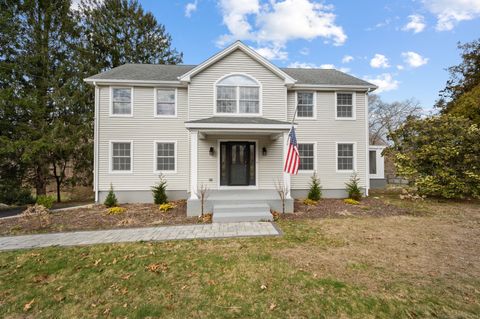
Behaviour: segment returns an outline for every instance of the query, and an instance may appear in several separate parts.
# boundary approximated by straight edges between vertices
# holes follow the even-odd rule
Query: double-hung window
[[[111,172],[132,172],[132,142],[111,142]]]
[[[355,145],[352,143],[338,143],[337,146],[337,170],[340,171],[354,171],[354,165],[355,161],[354,157]]]
[[[336,118],[339,119],[354,119],[355,117],[354,100],[354,93],[337,93],[336,96]]]
[[[155,117],[176,117],[176,93],[175,89],[165,89],[156,89],[156,94]]]
[[[315,103],[314,92],[297,92],[297,117],[300,118],[314,118],[314,113],[315,109],[314,104]]]
[[[225,77],[216,83],[216,104],[215,106],[217,114],[260,114],[260,86],[256,80],[245,75],[236,74]]]
[[[111,93],[111,112],[110,112],[112,116],[132,116],[132,88],[123,88],[113,87]]]
[[[155,170],[159,172],[176,172],[176,142],[155,142],[155,155],[156,163]]]
[[[315,145],[312,143],[304,143],[300,144],[299,142],[298,147],[298,149],[300,157],[300,160],[299,171],[313,171],[315,167],[314,162],[315,164]]]

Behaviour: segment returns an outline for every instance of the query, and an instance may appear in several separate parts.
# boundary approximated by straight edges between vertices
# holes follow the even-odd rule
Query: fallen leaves
[[[267,288],[268,287],[264,284],[263,283],[260,287],[261,290],[266,290]]]
[[[23,311],[25,312],[29,311],[32,307],[35,300],[35,298],[33,299],[29,302],[24,305]]]
[[[269,310],[272,311],[278,306],[274,303],[271,303],[269,307]]]
[[[165,263],[154,263],[150,264],[145,267],[147,271],[154,272],[152,273],[157,273],[161,272],[164,273],[168,271],[168,265]]]
[[[95,260],[94,265],[94,266],[98,266],[102,259],[101,258],[97,260]]]

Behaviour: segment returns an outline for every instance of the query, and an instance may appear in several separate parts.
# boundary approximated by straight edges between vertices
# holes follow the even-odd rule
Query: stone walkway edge
[[[219,223],[192,225],[186,225],[164,226],[140,228],[128,228],[104,230],[99,230],[77,231],[57,233],[24,235],[0,237],[0,251],[48,247],[55,246],[69,246],[86,245],[110,243],[120,243],[146,241],[160,241],[190,239],[206,239],[247,237],[270,236],[279,236],[283,234],[276,224],[269,222],[238,222],[236,223]]]

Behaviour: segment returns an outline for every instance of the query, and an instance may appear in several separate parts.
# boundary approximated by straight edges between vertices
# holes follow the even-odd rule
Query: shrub
[[[175,206],[177,205],[175,205],[171,203],[164,203],[159,206],[159,210],[164,213],[165,213],[170,210],[177,207]]]
[[[108,215],[112,215],[123,214],[126,210],[126,208],[120,207],[110,207],[109,209],[108,207],[107,213]]]
[[[117,200],[116,196],[114,192],[112,184],[111,183],[109,192],[104,202],[104,205],[107,207],[113,207],[117,206],[118,201]]]
[[[308,199],[308,198],[304,200],[303,203],[308,206],[315,206],[317,205],[317,201],[310,199]]]
[[[353,205],[359,205],[360,203],[360,202],[356,200],[351,198],[346,198],[348,199],[344,199],[344,203],[346,204]]]
[[[30,190],[26,188],[22,188],[18,186],[9,184],[0,184],[0,203],[11,205],[22,205],[31,204],[35,203],[35,200],[31,194]]]
[[[404,177],[409,180],[411,185],[417,188],[420,195],[448,198],[480,198],[480,127],[467,119],[450,115],[442,115],[422,119],[410,118],[395,132],[391,133],[389,137],[394,143],[386,152],[392,155],[398,175]]]
[[[36,200],[36,204],[41,205],[42,205],[48,209],[50,209],[55,201],[55,199],[53,196],[45,195],[39,195]]]
[[[311,177],[310,188],[307,198],[311,200],[316,201],[320,200],[322,196],[321,185],[320,180],[317,175],[315,171]]]
[[[349,182],[346,183],[346,192],[348,193],[348,197],[357,201],[361,200],[362,196],[362,193],[359,185],[360,179],[355,171],[350,178]]]
[[[209,212],[208,212],[203,215],[204,216],[199,216],[199,217],[203,223],[210,223],[212,222],[213,214]]]
[[[154,200],[154,203],[158,205],[167,203],[168,199],[166,194],[167,182],[165,178],[161,173],[159,177],[159,181],[156,185],[152,187],[152,191]]]

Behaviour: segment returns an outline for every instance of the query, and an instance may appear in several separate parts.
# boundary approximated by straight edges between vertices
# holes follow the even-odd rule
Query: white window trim
[[[368,168],[369,178],[374,179],[383,179],[385,178],[384,169],[384,159],[382,155],[381,154],[383,150],[385,147],[381,146],[377,147],[373,146],[370,146],[368,150],[368,154],[370,151],[375,151],[376,169],[376,174],[371,174],[370,171],[370,158],[369,156]]]
[[[298,174],[312,174],[317,171],[317,142],[311,141],[303,141],[300,143],[297,144],[313,144],[314,160],[313,164],[314,162],[313,170],[303,170],[299,169],[298,172]]]
[[[133,174],[134,160],[134,144],[133,140],[110,140],[109,143],[109,174]],[[113,170],[113,143],[130,143],[130,160],[131,158],[130,165],[130,170]]]
[[[336,91],[335,94],[335,111],[334,109],[335,115],[335,120],[344,121],[352,121],[356,120],[356,92],[354,91]],[[337,103],[337,94],[352,94],[352,117],[338,117],[337,114],[338,114],[337,111],[338,106]]]
[[[340,142],[336,142],[335,153],[335,167],[336,173],[347,173],[351,174],[357,171],[357,144],[356,142],[346,141],[342,141]],[[338,167],[338,145],[341,144],[353,144],[353,169],[351,170],[339,170]]]
[[[109,111],[109,116],[112,117],[133,117],[134,99],[134,88],[130,86],[110,86],[110,91],[109,96],[110,94]],[[130,114],[114,114],[113,111],[113,90],[115,89],[130,89],[131,91],[131,99]]]
[[[294,112],[298,110],[298,93],[313,93],[313,116],[311,117],[306,117],[298,116],[298,111],[295,118],[299,120],[316,120],[317,116],[317,93],[316,91],[306,90],[296,90],[295,93],[295,104],[296,110],[295,108]]]
[[[254,77],[246,73],[234,72],[236,73],[230,73],[223,76],[218,79],[218,80],[214,82],[213,87],[213,114],[216,116],[229,116],[250,117],[257,117],[262,116],[263,112],[263,101],[262,94],[263,90],[261,82]],[[239,89],[236,90],[236,113],[227,113],[217,112],[217,86],[219,82],[228,77],[234,75],[239,75],[247,77],[255,81],[258,84],[255,86],[251,85],[250,87],[259,87],[259,113],[239,113]],[[247,85],[243,87],[249,87]],[[234,86],[238,88],[240,86]],[[230,86],[232,85],[227,85]]]
[[[153,110],[155,119],[156,118],[177,118],[177,114],[178,114],[177,108],[178,102],[177,103],[178,97],[178,90],[177,88],[165,87],[155,87],[154,90],[154,108]],[[157,102],[158,90],[173,90],[171,89],[175,90],[174,105],[175,114],[173,115],[158,115],[157,112]]]
[[[233,190],[252,189],[256,190],[259,189],[259,178],[258,174],[259,160],[259,153],[258,155],[259,148],[259,144],[257,139],[217,139],[217,158],[218,156],[217,163],[217,190]],[[221,142],[237,142],[235,141],[242,142],[255,142],[255,185],[241,186],[235,186],[221,185],[220,182],[221,156],[220,154],[221,150],[220,148]]]
[[[153,170],[154,174],[166,174],[164,175],[172,174],[176,174],[177,172],[177,141],[175,140],[155,140],[153,149],[154,149],[153,158]],[[175,169],[173,170],[157,170],[157,151],[158,143],[174,143],[174,163]]]

